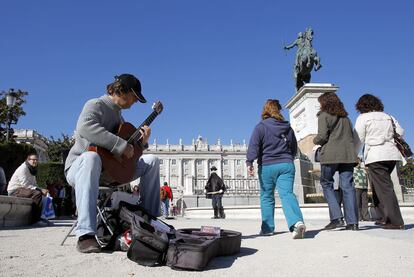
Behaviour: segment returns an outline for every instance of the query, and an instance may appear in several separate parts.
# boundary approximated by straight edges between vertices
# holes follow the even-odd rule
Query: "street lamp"
[[[17,99],[16,94],[14,91],[14,89],[9,89],[8,93],[6,93],[6,103],[8,108],[7,111],[7,127],[6,125],[7,130],[6,141],[9,142],[10,137],[10,133],[11,129],[10,126],[12,123],[12,113],[11,111],[15,104]]]

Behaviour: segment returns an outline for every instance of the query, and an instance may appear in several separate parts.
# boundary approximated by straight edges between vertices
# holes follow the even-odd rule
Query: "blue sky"
[[[284,104],[294,95],[294,87],[292,73],[295,51],[283,52],[283,45],[292,42],[299,32],[310,26],[314,29],[314,46],[322,60],[323,69],[312,74],[312,82],[334,83],[340,87],[338,92],[354,122],[357,116],[354,106],[358,98],[365,92],[371,92],[383,100],[386,111],[395,116],[406,131],[405,138],[414,146],[413,115],[413,57],[412,53],[414,20],[412,14],[414,6],[411,1],[338,1],[215,0],[78,1],[1,1],[0,8],[0,91],[12,88],[29,91],[24,109],[27,114],[13,127],[34,129],[47,137],[73,133],[79,112],[86,100],[104,94],[106,86],[117,73],[132,73],[141,79],[144,95],[150,103],[161,99],[166,109],[152,125],[152,137],[160,143],[177,143],[180,137],[186,145],[200,134],[213,144],[219,137],[224,144],[248,140],[266,99],[277,98]],[[124,113],[125,118],[136,125],[140,124],[151,111],[151,104],[139,104]]]

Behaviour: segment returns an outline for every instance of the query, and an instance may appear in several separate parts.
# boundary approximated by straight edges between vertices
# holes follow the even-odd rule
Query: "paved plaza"
[[[332,276],[412,276],[414,269],[414,218],[406,220],[407,230],[384,230],[369,222],[361,224],[361,231],[347,231],[343,230],[329,231],[321,230],[327,221],[319,219],[313,219],[306,222],[308,231],[304,240],[293,240],[284,220],[276,219],[277,233],[271,237],[261,237],[257,235],[260,225],[260,219],[227,219],[223,220],[178,218],[167,222],[178,228],[200,227],[202,225],[220,226],[221,228],[241,231],[243,235],[240,253],[236,256],[218,257],[212,260],[204,271],[198,272],[174,270],[166,266],[154,267],[143,267],[129,260],[124,252],[119,252],[92,254],[80,254],[75,250],[76,239],[72,234],[62,247],[60,243],[69,229],[72,221],[59,221],[53,226],[40,228],[20,228],[0,230],[0,276],[8,277],[17,276],[165,276]]]

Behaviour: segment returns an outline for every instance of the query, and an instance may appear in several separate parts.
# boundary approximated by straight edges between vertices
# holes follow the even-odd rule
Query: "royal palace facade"
[[[168,182],[173,190],[186,195],[199,194],[203,193],[205,183],[210,174],[210,169],[213,165],[218,169],[218,173],[232,189],[236,188],[235,182],[250,182],[257,190],[257,176],[249,177],[247,173],[246,158],[247,146],[245,141],[242,143],[234,143],[231,140],[230,145],[222,145],[220,139],[214,144],[209,144],[200,136],[195,140],[193,139],[191,145],[183,145],[181,138],[178,144],[158,144],[155,139],[144,154],[153,154],[159,158],[160,164],[160,179],[161,183]]]

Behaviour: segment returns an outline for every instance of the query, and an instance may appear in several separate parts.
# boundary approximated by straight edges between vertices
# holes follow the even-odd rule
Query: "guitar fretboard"
[[[134,142],[136,138],[140,135],[140,130],[144,125],[149,126],[154,120],[158,115],[159,114],[155,111],[153,111],[136,130],[131,136],[128,140],[128,143],[130,143]],[[140,137],[135,141],[139,142],[142,137]]]

